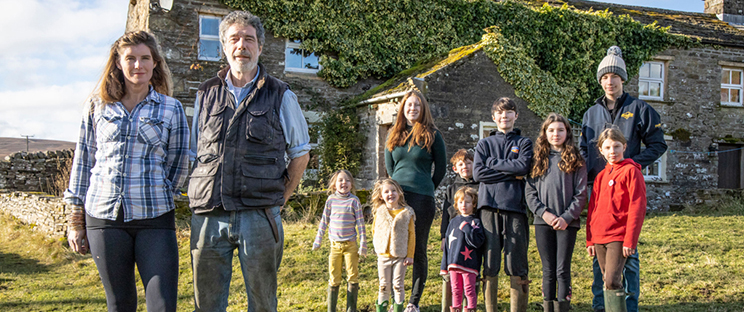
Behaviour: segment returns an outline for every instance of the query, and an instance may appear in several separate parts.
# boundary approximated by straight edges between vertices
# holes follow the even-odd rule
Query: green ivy
[[[511,43],[521,56],[516,58],[496,50],[488,53],[492,57],[505,62],[498,65],[503,72],[513,71],[521,86],[514,88],[534,105],[546,106],[532,101],[551,101],[536,90],[553,83],[560,86],[549,87],[559,98],[568,99],[573,94],[569,110],[560,109],[579,119],[583,112],[602,91],[595,79],[596,67],[612,44],[621,46],[630,78],[636,74],[642,62],[671,46],[688,47],[695,42],[690,38],[671,34],[656,24],[644,25],[626,16],[618,16],[606,11],[579,11],[566,6],[557,8],[546,5],[532,6],[513,1],[497,2],[489,0],[272,0],[253,1],[243,0],[222,0],[226,5],[250,11],[262,18],[267,28],[280,37],[302,39],[304,48],[321,54],[322,70],[317,74],[335,87],[348,87],[367,77],[386,79],[417,64],[446,55],[451,49],[480,42],[486,28],[497,25],[503,40]],[[537,73],[547,73],[539,77],[519,77]],[[550,73],[551,82],[543,81]],[[530,70],[519,69],[526,65]]]
[[[329,110],[324,113],[319,127],[321,142],[318,147],[320,159],[323,161],[320,166],[319,179],[320,185],[325,185],[332,173],[340,169],[344,169],[348,170],[355,176],[357,175],[361,166],[361,160],[365,139],[364,132],[359,117],[354,108],[345,108],[341,109]]]

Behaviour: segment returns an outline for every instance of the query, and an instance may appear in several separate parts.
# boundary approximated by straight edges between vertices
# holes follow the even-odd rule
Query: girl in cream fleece
[[[403,312],[405,296],[404,289],[404,280],[407,266],[412,264],[415,247],[415,214],[412,208],[407,205],[404,198],[402,189],[398,183],[391,179],[385,178],[377,181],[372,194],[372,201],[374,209],[373,234],[373,243],[378,259],[378,270],[380,286],[378,294],[378,299],[375,305],[377,312],[387,312],[392,289],[394,293],[393,312]]]

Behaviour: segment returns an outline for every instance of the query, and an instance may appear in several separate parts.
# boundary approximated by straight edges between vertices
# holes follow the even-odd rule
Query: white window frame
[[[649,174],[649,166],[643,168],[642,171],[645,181],[647,182],[668,183],[667,173],[666,175],[667,169],[667,152],[666,152],[653,163],[658,166],[658,174],[656,175]],[[665,141],[670,141],[674,138],[668,135],[664,135]]]
[[[292,40],[286,39],[285,44],[285,72],[289,72],[306,73],[316,74],[323,67],[318,63],[318,69],[310,69],[304,68],[288,67],[288,63],[286,60],[287,54],[287,49],[300,49],[305,50],[300,47],[302,43],[295,42]],[[320,61],[320,57],[316,55],[318,57],[318,61]]]
[[[304,116],[309,127],[312,125],[318,125],[322,122],[322,118],[323,114],[319,112],[313,111],[303,111],[303,116]],[[304,175],[306,179],[314,180],[318,180],[319,169],[305,168]],[[311,150],[315,150],[322,141],[322,137],[318,133],[318,139],[316,143],[310,143]],[[322,159],[319,158],[319,168],[322,164]]]
[[[739,72],[740,78],[740,84],[730,84],[732,83],[727,84],[721,83],[721,89],[739,90],[739,101],[735,102],[721,101],[721,105],[741,107],[744,106],[743,97],[744,99],[744,70],[741,68],[726,67],[722,67],[722,75],[729,71],[729,81],[730,83],[734,72]],[[730,100],[730,93],[729,98]]]
[[[223,17],[215,15],[207,14],[199,14],[198,18],[199,20],[199,45],[197,49],[198,60],[213,61],[221,61],[222,57],[222,44],[220,40],[219,35],[216,36],[212,35],[203,35],[201,30],[202,28],[202,23],[203,19],[216,19],[218,22],[218,26],[222,18]],[[220,47],[220,57],[216,58],[213,57],[203,56],[200,53],[200,46],[203,39],[210,40],[215,40],[219,43]]]
[[[663,101],[664,97],[665,81],[666,76],[665,62],[657,61],[651,61],[647,62],[644,62],[642,66],[649,66],[649,75],[651,71],[650,68],[651,65],[661,65],[661,77],[659,78],[644,77],[640,76],[640,69],[639,72],[639,77],[638,88],[639,98],[641,99],[656,100]],[[641,86],[642,83],[660,83],[659,97],[653,96],[640,94]],[[648,89],[650,95],[650,85]]]
[[[487,136],[484,136],[484,131],[488,131],[489,132],[493,130],[498,130],[497,123],[493,122],[489,122],[481,121],[479,123],[479,135],[480,139],[483,139]]]

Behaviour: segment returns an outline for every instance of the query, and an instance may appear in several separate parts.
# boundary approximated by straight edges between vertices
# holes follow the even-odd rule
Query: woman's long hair
[[[433,119],[428,102],[420,92],[416,90],[412,90],[407,92],[401,100],[396,121],[389,133],[386,144],[386,148],[391,152],[395,147],[402,146],[408,141],[409,149],[415,145],[423,147],[429,152],[431,152],[431,145],[434,143],[436,127],[434,124]],[[421,111],[419,120],[412,122],[413,126],[410,132],[406,130],[407,122],[404,112],[406,101],[413,96],[417,97],[421,105]]]
[[[154,89],[159,93],[171,96],[172,92],[171,74],[169,69],[159,50],[157,42],[153,35],[145,31],[134,31],[125,34],[114,42],[111,47],[109,56],[100,79],[98,95],[103,103],[111,103],[119,101],[125,96],[125,80],[123,72],[116,65],[119,61],[123,48],[143,44],[149,48],[155,64],[150,82]]]
[[[564,116],[551,112],[543,123],[534,148],[533,165],[531,172],[531,177],[536,178],[545,174],[550,164],[549,157],[551,147],[546,134],[547,128],[554,122],[559,122],[563,123],[566,129],[566,139],[562,145],[561,159],[558,166],[561,171],[568,173],[574,172],[584,165],[584,160],[575,144],[570,124]]]

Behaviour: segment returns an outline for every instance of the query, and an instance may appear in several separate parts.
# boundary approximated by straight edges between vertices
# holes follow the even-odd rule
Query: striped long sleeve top
[[[360,237],[360,243],[359,254],[366,254],[367,249],[366,240],[366,234],[363,213],[359,199],[354,194],[341,194],[337,192],[328,197],[325,206],[316,237],[313,246],[314,249],[318,248],[321,244],[322,239],[327,229],[329,234],[329,239],[336,242],[356,240],[357,233]]]

